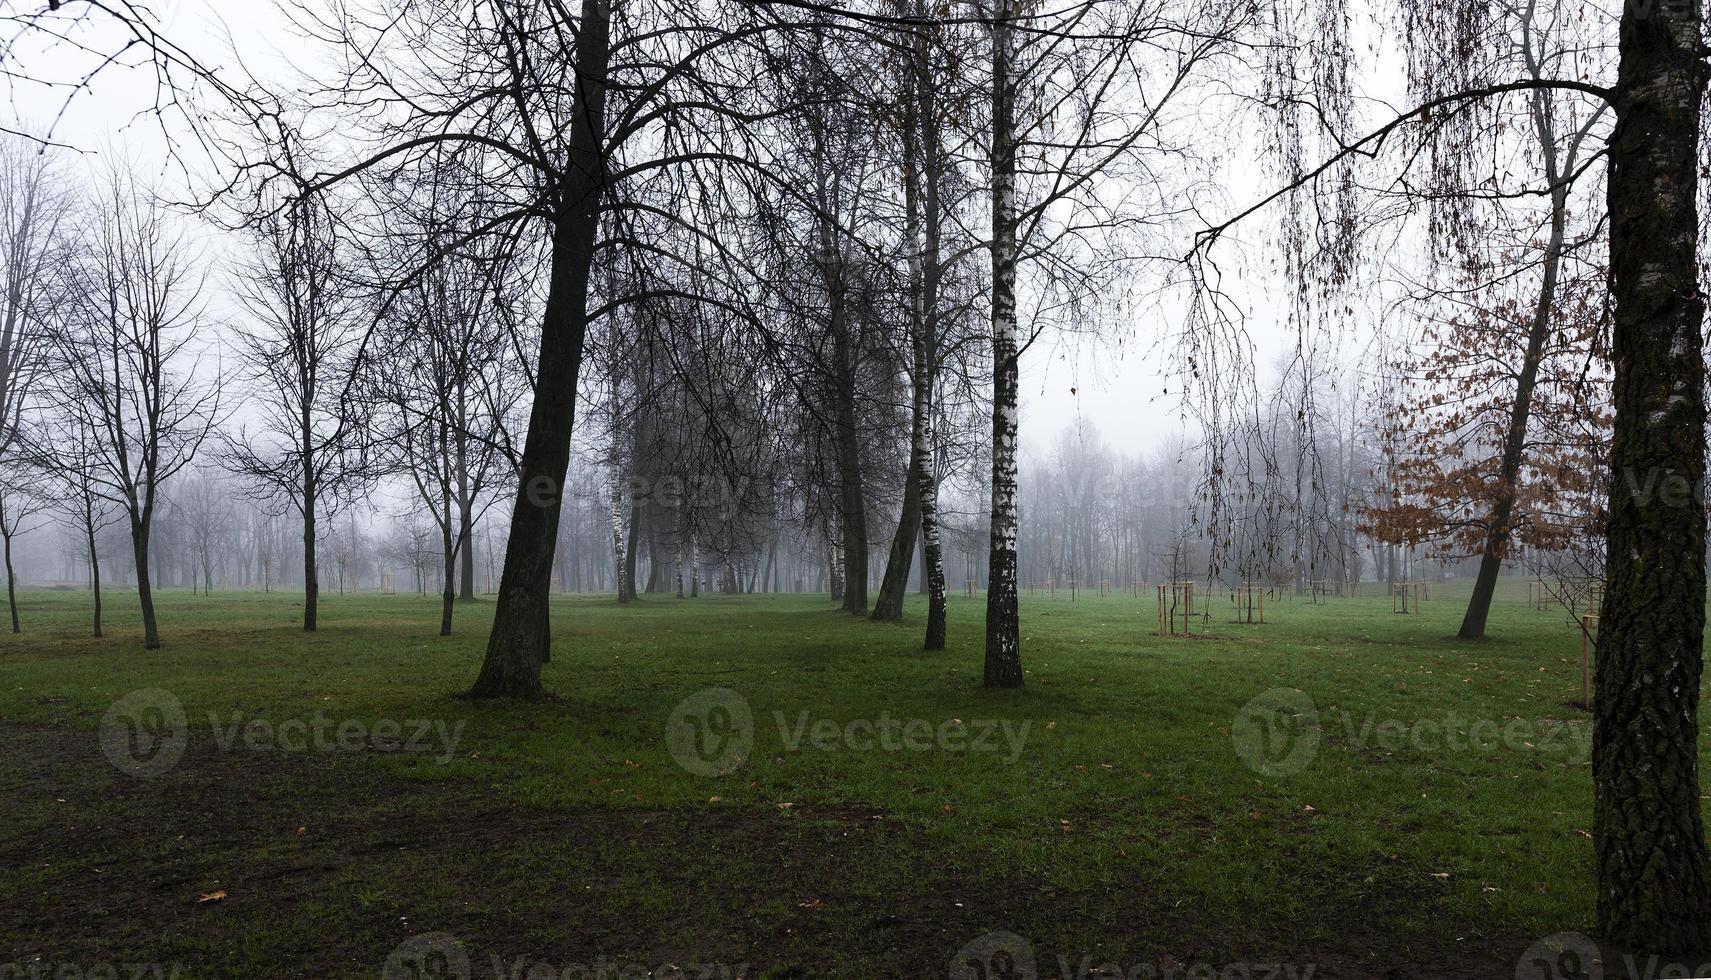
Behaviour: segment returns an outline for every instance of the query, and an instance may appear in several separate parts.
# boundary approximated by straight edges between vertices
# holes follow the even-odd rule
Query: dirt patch
[[[453,937],[470,970],[442,976],[555,975],[812,977],[947,976],[956,957],[981,958],[1009,940],[979,938],[1000,931],[1022,935],[1039,977],[1398,978],[1453,980],[1514,976],[1518,956],[1532,941],[1404,941],[1383,932],[1384,908],[1348,909],[1332,942],[1250,933],[1241,921],[1207,922],[1138,887],[1090,895],[992,875],[977,860],[951,857],[882,812],[857,806],[564,812],[519,806],[480,784],[403,780],[356,754],[229,752],[194,742],[179,765],[152,780],[123,775],[106,763],[93,732],[0,724],[0,965],[46,966],[48,978],[103,964],[152,967],[182,977],[373,977],[403,943],[405,959],[420,951],[423,933]]]

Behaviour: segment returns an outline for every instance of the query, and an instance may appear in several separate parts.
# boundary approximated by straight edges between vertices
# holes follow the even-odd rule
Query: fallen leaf
[[[224,890],[218,890],[203,894],[197,899],[197,904],[201,905],[217,903],[223,901],[228,897],[228,893]]]

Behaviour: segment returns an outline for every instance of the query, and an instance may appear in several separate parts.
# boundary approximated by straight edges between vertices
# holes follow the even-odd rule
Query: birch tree
[[[1252,8],[1181,4],[1168,0],[1134,4],[1090,2],[1041,13],[1014,0],[993,0],[988,13],[990,68],[984,94],[990,105],[984,152],[991,210],[988,234],[991,273],[992,449],[984,685],[1017,688],[1023,684],[1018,617],[1017,468],[1020,357],[1048,328],[1075,324],[1076,312],[1115,292],[1141,268],[1133,236],[1146,226],[1164,222],[1185,207],[1160,167],[1149,165],[1154,155],[1184,152],[1171,137],[1171,123],[1252,27]],[[1115,211],[1095,191],[1102,176],[1133,178],[1145,191]],[[1032,313],[1023,325],[1020,289],[1026,286]]]

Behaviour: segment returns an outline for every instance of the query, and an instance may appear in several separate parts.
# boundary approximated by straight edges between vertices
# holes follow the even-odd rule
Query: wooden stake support
[[[1191,636],[1191,619],[1193,615],[1194,582],[1173,582],[1156,586],[1157,604],[1157,629],[1155,635],[1166,636]]]
[[[1264,604],[1266,587],[1245,582],[1233,588],[1230,596],[1236,615],[1234,622],[1251,624],[1256,623],[1265,624]]]
[[[1416,582],[1391,582],[1391,591],[1394,614],[1408,614],[1416,612],[1421,599],[1420,591],[1426,583]]]
[[[1592,654],[1596,644],[1592,639],[1592,633],[1597,627],[1599,615],[1595,613],[1586,613],[1579,617],[1581,627],[1582,653],[1581,663],[1583,692],[1582,707],[1591,709],[1591,688]]]

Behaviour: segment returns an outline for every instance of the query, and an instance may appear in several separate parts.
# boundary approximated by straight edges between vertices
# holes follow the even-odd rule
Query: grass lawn
[[[1213,597],[1207,637],[1155,638],[1151,597],[1023,596],[1025,688],[997,693],[980,688],[983,598],[953,597],[949,649],[921,653],[918,605],[903,628],[849,618],[817,596],[555,598],[549,703],[489,705],[456,700],[479,666],[491,601],[459,607],[455,637],[436,637],[438,599],[406,595],[326,597],[318,634],[300,633],[292,594],[163,595],[163,650],[143,652],[132,594],[110,594],[108,638],[87,639],[87,594],[25,593],[23,635],[0,638],[0,964],[129,969],[147,965],[181,976],[378,976],[436,943],[458,943],[439,971],[385,976],[792,976],[1006,976],[966,961],[1033,957],[1038,976],[1512,976],[1525,948],[1546,935],[1593,925],[1589,715],[1579,709],[1579,635],[1563,613],[1529,610],[1523,580],[1505,581],[1485,643],[1455,641],[1465,591],[1443,586],[1413,615],[1392,615],[1388,597],[1270,602],[1267,625],[1234,625],[1228,598]],[[176,763],[145,779],[108,764],[99,734],[111,706],[134,690],[165,691],[183,707],[189,747]]]

